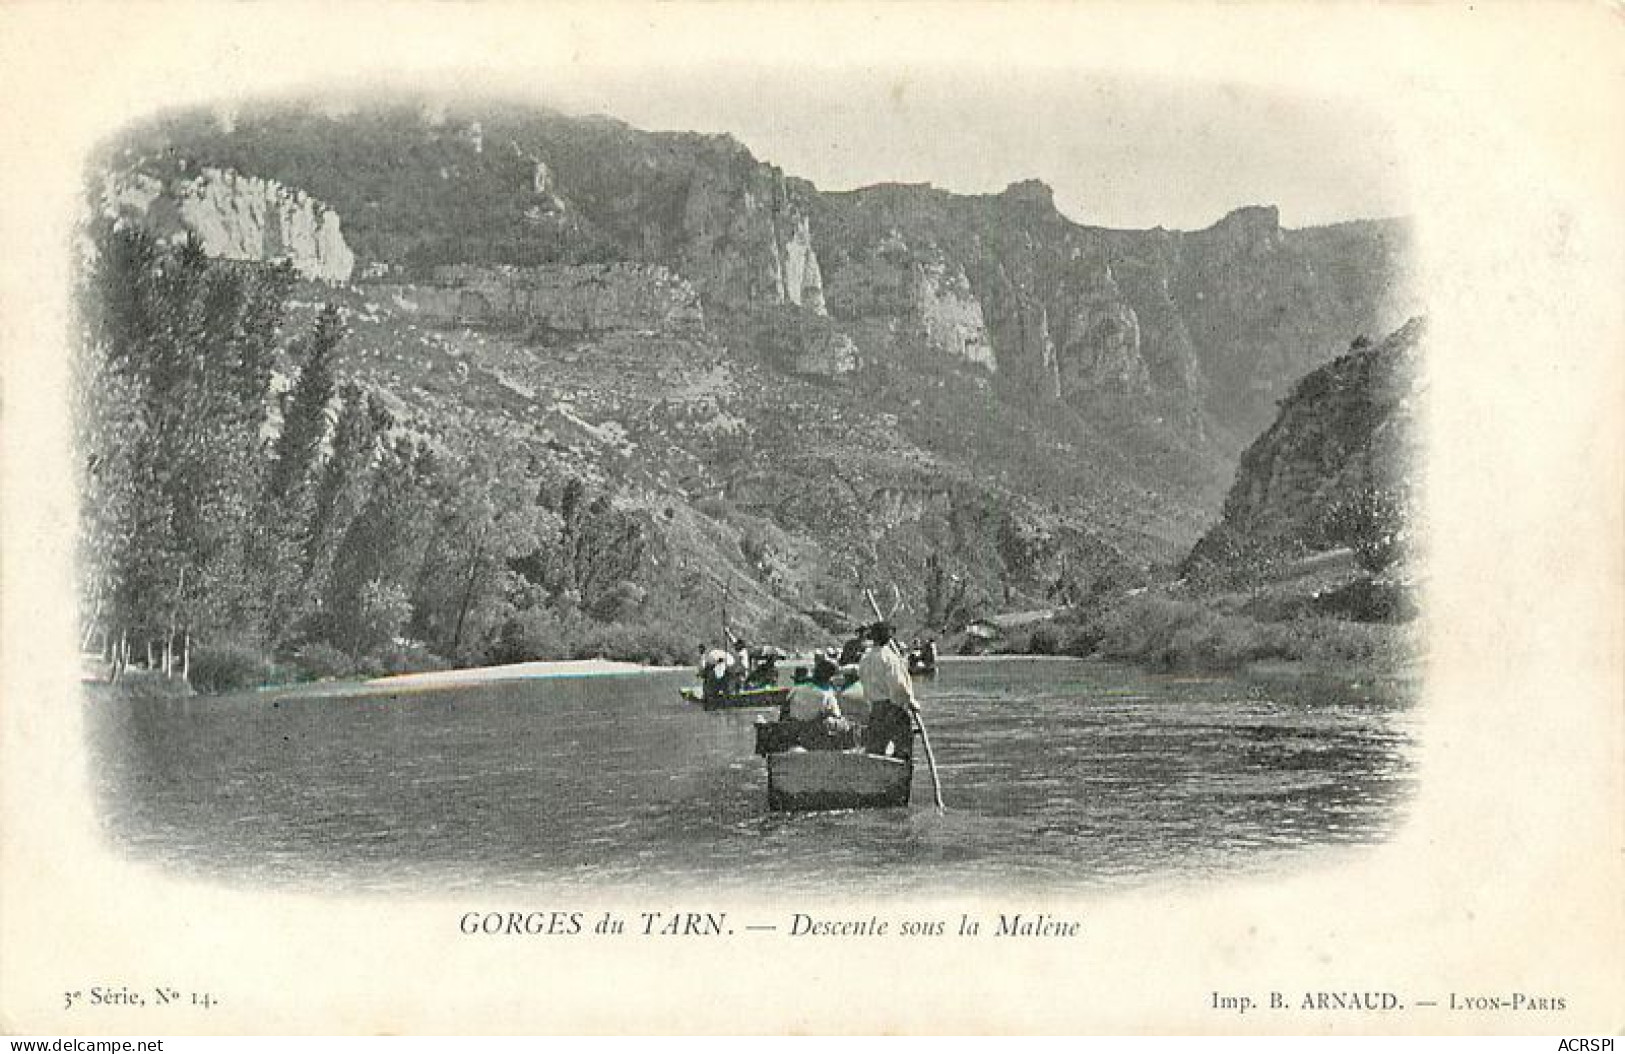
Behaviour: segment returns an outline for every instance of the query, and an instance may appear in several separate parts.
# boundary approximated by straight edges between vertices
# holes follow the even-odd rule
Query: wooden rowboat
[[[865,753],[859,746],[862,740],[861,728],[849,726],[834,732],[818,729],[818,722],[768,721],[759,718],[755,728],[755,752],[766,759],[770,811],[807,811],[908,806],[912,779],[912,734],[900,746],[898,757]]]
[[[775,811],[805,811],[895,807],[906,807],[909,801],[913,772],[912,760],[865,753],[861,751],[792,750],[766,754],[769,809]]]
[[[781,707],[787,700],[792,690],[789,686],[746,689],[707,697],[700,688],[686,687],[679,689],[682,698],[691,703],[697,703],[707,710]]]

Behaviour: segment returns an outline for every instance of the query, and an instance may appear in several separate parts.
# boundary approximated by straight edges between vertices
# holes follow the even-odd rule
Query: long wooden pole
[[[938,769],[926,726],[917,707],[912,710],[911,716],[918,731],[924,748],[933,785],[935,803],[938,811],[944,811],[945,807]],[[878,622],[886,621],[872,592],[866,588],[864,594]],[[906,657],[899,652],[894,641],[890,641],[887,646],[892,648],[904,662],[906,670]]]
[[[938,811],[945,811],[945,806],[936,761],[927,730],[921,715],[917,709],[912,714],[916,727],[920,733],[921,741],[925,751],[929,770],[932,779],[935,802]]]

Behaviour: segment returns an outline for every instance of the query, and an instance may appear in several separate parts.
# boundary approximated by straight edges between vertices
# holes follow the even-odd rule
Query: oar
[[[915,726],[919,732],[925,752],[932,781],[936,806],[939,811],[944,811],[945,807],[937,765],[926,727],[922,716],[916,707],[912,714]],[[877,619],[880,623],[887,621],[871,591],[866,588],[863,593]],[[889,645],[900,655],[893,640]]]
[[[913,714],[915,725],[920,734],[922,744],[924,748],[932,781],[936,806],[939,812],[944,811],[945,808],[937,766],[927,730],[920,713],[916,710]]]

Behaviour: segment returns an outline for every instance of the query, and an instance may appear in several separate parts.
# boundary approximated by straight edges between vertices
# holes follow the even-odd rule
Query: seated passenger
[[[772,687],[778,684],[777,662],[781,653],[770,647],[764,646],[751,656],[752,664],[748,680],[748,687]]]
[[[723,688],[729,694],[740,692],[746,688],[751,669],[751,662],[748,643],[729,626],[723,626],[725,642],[721,650],[727,657],[726,679]]]
[[[796,744],[808,750],[827,750],[842,749],[855,745],[857,740],[853,726],[843,716],[831,682],[838,672],[837,666],[822,654],[815,659],[810,681],[796,686],[785,705],[782,720],[796,725]]]
[[[702,682],[702,692],[705,698],[713,698],[726,693],[731,660],[729,655],[721,649],[710,649],[702,658],[699,672]]]

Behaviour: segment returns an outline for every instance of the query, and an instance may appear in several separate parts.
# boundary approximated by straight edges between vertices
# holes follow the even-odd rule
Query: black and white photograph
[[[1468,9],[1245,7],[725,5],[620,8],[399,5],[399,22],[273,5],[232,13],[155,4],[141,33],[119,14],[57,61],[109,71],[77,100],[48,58],[4,83],[41,105],[8,118],[5,222],[36,267],[8,263],[6,348],[5,747],[3,1029],[28,1034],[555,1032],[1571,1033],[1615,1028],[1620,999],[1619,250],[1618,134],[1588,155],[1572,125],[1616,110],[1621,67],[1578,4],[1553,24],[1589,94],[1566,118],[1530,69],[1502,84],[1509,107],[1472,93],[1516,37],[1514,4],[1480,27]],[[71,4],[7,13],[23,41],[61,23]],[[920,976],[920,998],[876,994],[889,972]],[[1453,61],[1421,61],[1458,24],[1469,31]],[[728,974],[749,1006],[699,995]],[[18,195],[53,163],[38,211]]]

